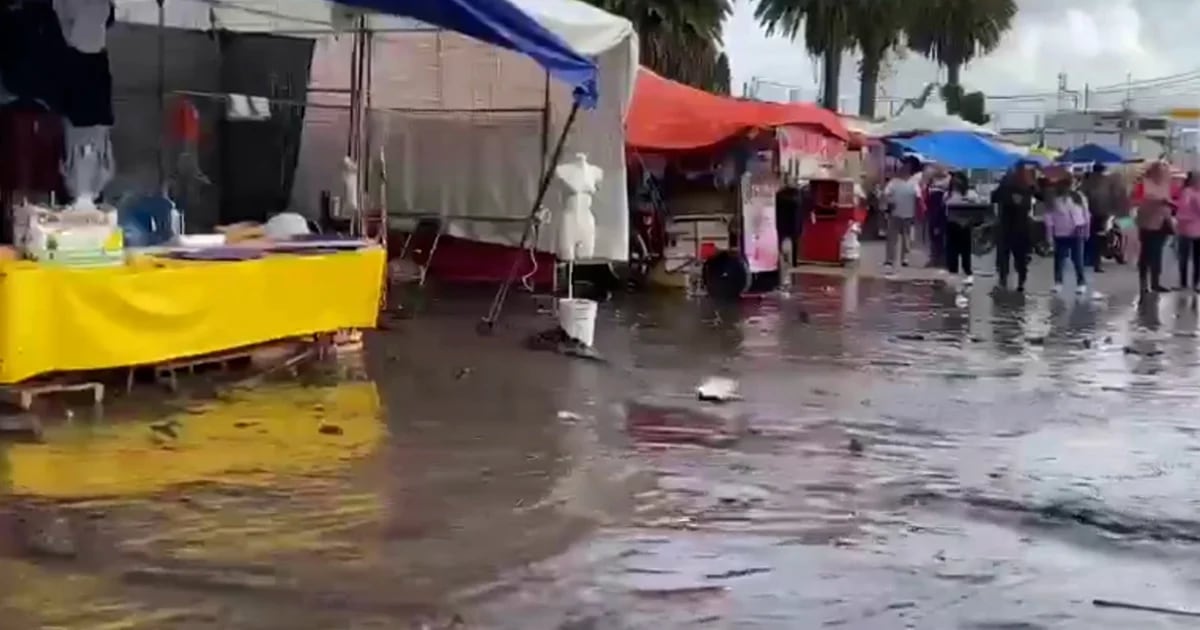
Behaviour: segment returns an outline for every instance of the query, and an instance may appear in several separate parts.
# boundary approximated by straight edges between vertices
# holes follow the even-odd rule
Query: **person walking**
[[[1058,179],[1052,181],[1050,190],[1046,200],[1046,211],[1044,217],[1048,239],[1053,245],[1054,295],[1062,294],[1065,261],[1070,260],[1074,268],[1077,294],[1082,296],[1087,294],[1084,259],[1084,246],[1090,232],[1090,215],[1085,197],[1079,192],[1072,189],[1072,180],[1069,173],[1062,173]]]
[[[997,211],[996,236],[996,266],[998,278],[997,289],[1008,290],[1010,263],[1017,273],[1017,291],[1022,293],[1025,289],[1031,244],[1031,214],[1034,203],[1035,185],[1035,175],[1031,162],[1019,162],[1002,180],[998,187],[992,192],[991,200]]]
[[[888,182],[883,193],[888,211],[886,235],[886,247],[885,270],[889,272],[893,270],[897,260],[897,249],[899,249],[899,261],[902,266],[908,266],[913,224],[920,201],[920,176],[922,168],[920,160],[910,155],[904,161],[900,172]]]
[[[1169,172],[1165,163],[1159,161],[1149,165],[1143,177],[1142,186],[1142,197],[1138,205],[1135,218],[1139,233],[1139,248],[1138,267],[1140,291],[1144,294],[1155,292],[1170,292],[1161,283],[1162,262],[1165,243],[1171,232],[1171,215],[1172,207]]]
[[[1110,217],[1123,216],[1127,209],[1128,196],[1122,183],[1116,178],[1108,174],[1105,164],[1096,161],[1082,183],[1082,191],[1086,198],[1091,218],[1091,227],[1085,250],[1085,263],[1093,268],[1096,273],[1103,273],[1103,260],[1106,236],[1105,231]]]
[[[1191,289],[1200,294],[1200,173],[1191,170],[1186,177],[1183,189],[1180,196],[1176,215],[1178,244],[1177,249],[1179,276],[1179,286],[1181,290]],[[1192,271],[1191,282],[1188,282],[1189,262]]]
[[[971,210],[965,206],[979,205],[981,201],[977,194],[970,188],[965,175],[961,173],[956,173],[950,178],[949,193],[946,199],[945,248],[946,269],[952,275],[957,275],[961,269],[964,279],[964,285],[971,286],[974,282],[972,266],[972,232],[973,226]]]
[[[945,262],[947,254],[945,250],[947,244],[948,214],[947,201],[950,193],[951,179],[948,173],[940,167],[936,167],[927,186],[925,212],[927,231],[928,253],[927,267],[939,269]]]

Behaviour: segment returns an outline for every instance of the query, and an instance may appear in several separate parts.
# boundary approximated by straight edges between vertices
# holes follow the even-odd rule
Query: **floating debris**
[[[723,377],[710,377],[697,387],[697,396],[701,401],[710,402],[727,402],[741,399],[738,393],[738,384],[735,380]]]
[[[1121,609],[1137,611],[1150,612],[1178,616],[1182,616],[1200,618],[1200,612],[1137,604],[1100,599],[1094,599],[1092,603],[1095,607]]]
[[[772,570],[767,567],[753,567],[749,568],[732,570],[719,573],[709,574],[705,576],[708,579],[719,580],[737,578],[757,574],[766,573]]]

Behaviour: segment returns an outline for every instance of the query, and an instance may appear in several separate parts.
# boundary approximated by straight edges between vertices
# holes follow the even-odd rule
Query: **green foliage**
[[[980,125],[986,125],[991,119],[990,115],[986,113],[986,97],[981,91],[967,92],[959,85],[947,84],[942,87],[941,93],[945,103],[947,114],[957,115],[967,121]]]
[[[909,48],[947,68],[947,82],[956,85],[960,83],[961,68],[977,56],[991,52],[999,45],[1004,34],[1011,26],[1017,12],[1016,0],[917,0],[907,4],[909,18],[904,30]]]
[[[852,47],[854,42],[851,28],[854,11],[864,0],[758,0],[755,10],[755,17],[764,28],[768,35],[782,35],[793,40],[802,35],[808,53],[823,58],[824,75],[834,79],[825,81],[821,101],[825,107],[833,109],[837,107],[839,90],[838,79],[840,75],[842,52]]]
[[[720,50],[723,22],[732,12],[732,0],[587,0],[592,4],[611,13],[630,19],[640,36],[640,62],[665,77],[699,88],[719,93],[728,93],[730,80],[728,60]]]

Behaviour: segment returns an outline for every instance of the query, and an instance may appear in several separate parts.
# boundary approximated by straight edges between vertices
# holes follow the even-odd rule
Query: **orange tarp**
[[[765,129],[788,125],[809,125],[843,141],[849,140],[849,132],[836,114],[812,104],[793,103],[789,104],[750,101],[715,95],[665,78],[645,68],[641,68],[638,77],[626,125],[628,147],[636,149],[669,150],[685,150],[711,146],[752,129]]]

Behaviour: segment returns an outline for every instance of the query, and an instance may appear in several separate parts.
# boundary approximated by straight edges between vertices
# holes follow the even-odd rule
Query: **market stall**
[[[428,277],[444,282],[494,282],[505,278],[518,253],[530,282],[545,286],[555,273],[551,231],[542,229],[529,252],[519,252],[529,211],[537,196],[540,177],[573,106],[570,83],[550,79],[544,69],[518,54],[452,32],[412,26],[377,31],[370,39],[371,55],[389,62],[375,64],[371,71],[369,127],[386,155],[389,172],[386,185],[394,254],[412,260]],[[627,257],[628,230],[624,151],[624,123],[637,67],[637,37],[629,21],[577,0],[513,0],[511,4],[561,41],[571,52],[597,61],[596,98],[577,113],[562,155],[584,154],[606,173],[595,196],[596,259],[622,261]],[[297,183],[292,192],[292,205],[315,217],[322,190],[336,190],[347,119],[344,111],[323,109],[306,114],[300,150]],[[316,102],[338,104],[346,98],[337,92],[350,84],[351,41],[321,36],[314,49],[311,79]],[[543,204],[552,211],[561,208],[565,191],[553,184]]]
[[[1068,150],[1059,155],[1055,161],[1061,164],[1085,164],[1089,165],[1097,163],[1108,164],[1124,164],[1136,160],[1120,147],[1106,146],[1094,143],[1087,143]]]
[[[0,188],[13,240],[0,259],[0,384],[13,384],[41,375],[148,365],[292,337],[374,326],[379,309],[386,255],[378,243],[366,239],[312,235],[301,216],[285,212],[234,239],[234,230],[210,234],[183,234],[180,208],[157,191],[143,191],[143,202],[120,210],[108,204],[103,191],[121,165],[109,141],[112,125],[134,123],[115,120],[105,35],[115,18],[150,22],[145,3],[102,4],[103,11],[81,11],[73,3],[26,2],[6,14],[4,47],[0,51],[7,100],[1,113],[0,145],[7,156]],[[358,0],[338,4],[293,0],[284,18],[302,26],[318,21],[361,34],[374,15],[346,10],[347,6],[400,14],[527,55],[569,86],[574,112],[596,104],[601,87],[595,64],[506,0],[448,0],[417,2]],[[251,2],[201,3],[214,29],[238,25],[238,20],[219,21],[239,11],[261,18],[276,15]],[[133,222],[167,235],[164,242],[145,248],[127,246],[123,235]],[[159,3],[153,21],[168,24],[170,1]],[[349,133],[358,139],[354,157],[363,157],[362,133]],[[244,23],[246,30],[262,29],[261,21]],[[165,123],[165,97],[159,114]],[[181,8],[198,4],[178,0]],[[36,67],[36,75],[19,70]]]
[[[943,131],[906,138],[896,138],[888,141],[907,151],[920,154],[925,159],[955,170],[979,170],[1002,171],[1008,169],[1017,162],[1027,158],[1017,150],[1006,147],[997,142],[972,132],[954,131]]]
[[[909,108],[897,116],[872,126],[871,132],[879,137],[911,136],[943,131],[963,132],[986,136],[997,136],[996,132],[986,127],[969,122],[958,116],[938,112],[928,107],[922,108]]]
[[[787,178],[824,167],[844,153],[849,135],[836,114],[810,104],[785,104],[750,101],[714,95],[667,79],[642,68],[627,123],[627,142],[631,165],[638,174],[635,236],[639,246],[640,265],[657,283],[684,284],[690,275],[699,275],[710,293],[729,295],[772,287],[785,263],[779,257],[780,236],[791,231],[778,225],[776,196]]]

